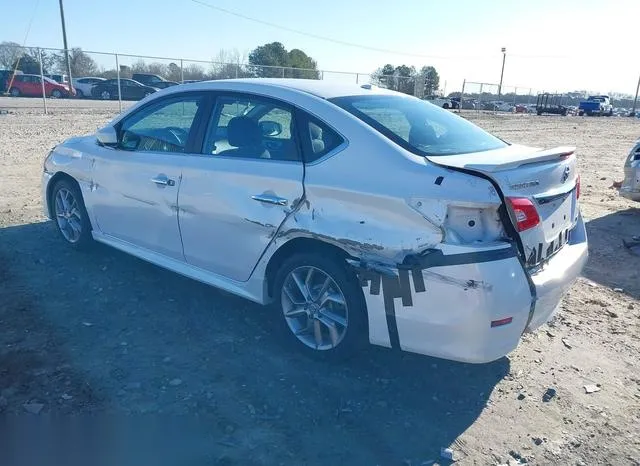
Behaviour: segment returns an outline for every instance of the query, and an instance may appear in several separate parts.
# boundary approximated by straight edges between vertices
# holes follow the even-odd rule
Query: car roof
[[[304,79],[268,78],[242,78],[240,79],[230,79],[210,81],[203,81],[195,83],[189,83],[184,85],[196,89],[223,89],[229,84],[248,84],[252,86],[278,87],[308,93],[324,99],[347,96],[379,94],[393,94],[397,95],[398,93],[370,84],[360,84],[326,80]]]

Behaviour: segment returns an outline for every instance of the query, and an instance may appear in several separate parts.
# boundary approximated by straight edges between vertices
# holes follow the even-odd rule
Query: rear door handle
[[[288,204],[288,200],[284,198],[279,197],[275,195],[265,194],[255,195],[251,196],[252,199],[260,202],[282,206],[286,206]]]
[[[157,175],[156,177],[151,179],[152,182],[158,185],[163,186],[173,186],[175,185],[175,181],[171,179],[164,175]]]

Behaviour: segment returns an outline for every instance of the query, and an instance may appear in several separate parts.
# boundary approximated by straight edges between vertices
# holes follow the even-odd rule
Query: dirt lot
[[[72,135],[91,132],[115,114],[117,103],[56,101],[49,116],[40,115],[38,99],[0,99],[0,139],[0,336],[0,411],[27,416],[65,414],[121,415],[122,425],[152,419],[155,426],[174,426],[173,435],[145,450],[176,464],[311,464],[415,465],[448,464],[440,458],[440,448],[451,446],[460,464],[640,464],[640,259],[622,247],[621,240],[640,233],[640,210],[618,196],[611,183],[620,179],[623,159],[640,133],[640,122],[621,118],[596,118],[476,115],[469,117],[506,140],[540,146],[577,145],[584,189],[581,200],[590,240],[590,262],[565,301],[558,317],[535,334],[528,335],[516,351],[491,365],[466,365],[375,348],[344,365],[322,364],[292,353],[272,337],[273,317],[266,309],[102,246],[89,254],[69,251],[41,215],[40,178],[43,157],[53,145]],[[601,391],[585,394],[586,384],[597,384]],[[546,390],[555,389],[555,397],[543,402]],[[156,464],[160,461],[142,461],[136,464]]]

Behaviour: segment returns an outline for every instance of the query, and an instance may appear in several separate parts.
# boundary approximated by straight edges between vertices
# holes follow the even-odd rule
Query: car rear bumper
[[[531,280],[535,289],[535,305],[533,315],[527,327],[529,331],[535,330],[550,319],[554,314],[562,298],[580,274],[588,258],[588,246],[585,226],[581,215],[579,215],[577,225],[570,231],[569,242],[536,272],[531,274]]]
[[[516,348],[528,322],[532,301],[531,290],[524,270],[515,250],[510,246],[489,250],[456,247],[467,252],[441,256],[442,260],[436,267],[425,263],[422,269],[398,270],[398,277],[380,275],[370,269],[360,275],[368,311],[370,343],[389,347],[398,347],[403,350],[462,362],[483,363],[498,359]],[[470,259],[468,263],[461,263],[466,256]],[[498,324],[508,318],[508,323]]]
[[[586,232],[583,220],[581,216],[571,233],[568,243],[535,273],[529,275],[512,246],[483,248],[456,246],[445,246],[452,254],[438,250],[405,267],[383,270],[365,266],[358,270],[367,308],[369,327],[369,341],[374,344],[461,362],[484,363],[498,359],[516,348],[525,330],[534,330],[552,317],[562,298],[582,271],[588,257]]]

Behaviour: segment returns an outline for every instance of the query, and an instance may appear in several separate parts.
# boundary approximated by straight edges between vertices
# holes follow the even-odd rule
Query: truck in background
[[[613,108],[610,102],[609,96],[605,95],[598,95],[596,96],[590,96],[584,101],[580,101],[578,111],[579,116],[613,116]]]

